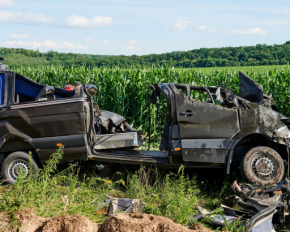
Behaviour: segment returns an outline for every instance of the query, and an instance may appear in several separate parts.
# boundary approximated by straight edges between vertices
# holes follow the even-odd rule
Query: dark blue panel
[[[17,73],[16,72],[15,85],[15,93],[32,98],[36,98],[38,94],[45,85],[42,85],[31,80]],[[55,88],[55,94],[56,98],[71,97],[74,95],[74,91],[70,92],[63,89],[57,88]]]
[[[0,95],[0,105],[3,105],[4,104],[4,100],[5,84],[5,74],[3,73],[1,74],[0,75],[0,92],[1,90]]]
[[[34,86],[27,82],[23,80],[16,78],[15,81],[15,93],[21,95],[33,98],[35,99],[36,98],[43,87],[42,85],[36,86]],[[56,98],[61,98],[60,96],[56,95],[55,94]]]
[[[33,98],[36,98],[39,93],[41,90],[41,85],[40,88],[36,87],[37,86],[32,86],[32,85],[24,81],[17,78],[15,80],[15,93],[21,95]]]

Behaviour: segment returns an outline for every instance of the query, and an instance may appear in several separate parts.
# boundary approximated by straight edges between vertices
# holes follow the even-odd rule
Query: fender
[[[0,149],[4,143],[9,140],[13,139],[17,139],[22,140],[28,143],[35,149],[35,146],[32,145],[29,140],[31,140],[31,137],[19,131],[17,128],[10,124],[9,120],[4,120],[0,122]]]
[[[278,143],[282,145],[286,145],[286,144],[281,137],[279,137],[275,136],[275,132],[268,129],[269,128],[257,127],[248,127],[243,130],[239,131],[232,139],[228,147],[228,152],[227,165],[226,174],[229,174],[230,172],[230,167],[232,160],[233,156],[233,152],[235,148],[239,143],[240,141],[249,136],[254,135],[260,135],[265,137],[269,140],[274,141],[272,142]]]
[[[8,133],[4,135],[0,138],[0,150],[1,148],[6,141],[13,139],[24,140],[22,141],[29,143],[35,150],[35,148],[31,142],[30,143],[31,137],[27,136],[27,135],[20,132],[10,132],[12,133]]]

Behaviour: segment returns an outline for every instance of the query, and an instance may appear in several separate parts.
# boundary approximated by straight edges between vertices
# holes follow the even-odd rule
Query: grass
[[[118,198],[138,198],[147,203],[146,204],[143,212],[166,217],[167,217],[178,223],[185,225],[192,223],[191,217],[197,213],[196,205],[207,203],[207,207],[212,208],[219,204],[218,198],[222,196],[223,192],[215,196],[211,194],[211,187],[204,185],[203,179],[199,179],[194,175],[187,175],[183,167],[176,172],[162,172],[158,169],[142,167],[135,172],[125,174],[118,172],[109,177],[100,177],[100,175],[86,173],[81,170],[79,166],[71,166],[61,171],[57,168],[63,152],[63,147],[60,147],[52,156],[52,157],[39,173],[35,176],[31,175],[27,180],[21,174],[14,186],[4,185],[0,186],[0,211],[6,211],[16,226],[18,221],[15,218],[15,213],[19,210],[27,208],[34,208],[37,215],[44,217],[51,217],[59,215],[72,214],[82,215],[89,218],[93,221],[101,224],[106,218],[104,215],[95,214],[97,210],[98,206],[91,202],[96,198],[105,194]],[[227,226],[237,232],[237,229],[242,227],[236,223]],[[202,193],[201,190],[205,191],[209,194]],[[101,202],[101,197],[97,201]],[[214,203],[213,196],[216,200]]]

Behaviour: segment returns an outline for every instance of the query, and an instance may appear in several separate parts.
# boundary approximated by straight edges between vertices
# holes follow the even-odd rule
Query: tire
[[[240,168],[242,177],[248,182],[255,184],[267,185],[271,184],[275,184],[281,181],[283,177],[284,173],[284,163],[280,155],[274,150],[268,147],[260,146],[253,148],[249,150],[243,158],[240,164]]]
[[[24,152],[17,151],[7,156],[2,165],[3,180],[7,183],[10,184],[14,184],[16,180],[17,179],[21,169],[23,170],[26,177],[33,173],[37,173],[38,167],[37,163],[32,157],[32,160],[30,156],[28,153]]]

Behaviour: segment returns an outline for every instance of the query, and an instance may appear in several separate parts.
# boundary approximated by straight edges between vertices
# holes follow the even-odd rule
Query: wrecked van
[[[155,117],[159,126],[161,120],[165,120],[165,128],[159,128],[161,132],[160,151],[150,151],[150,138],[148,138],[149,148],[145,151],[139,150],[144,138],[120,115],[100,109],[92,96],[97,93],[97,87],[91,84],[76,87],[72,92],[59,88],[39,84],[18,73],[12,72],[0,62],[0,160],[4,179],[11,183],[15,181],[22,169],[27,176],[30,172],[29,161],[30,157],[28,151],[32,152],[34,170],[38,168],[47,161],[58,146],[64,145],[64,152],[62,162],[84,161],[88,162],[109,163],[120,163],[154,165],[170,168],[177,168],[181,165],[192,168],[223,168],[228,175],[232,169],[240,169],[242,175],[248,182],[266,184],[277,183],[282,179],[284,172],[284,160],[288,159],[287,147],[290,132],[283,121],[289,119],[278,112],[272,98],[263,94],[263,87],[244,74],[240,72],[240,86],[239,97],[224,85],[213,87],[204,87],[173,83],[165,83],[155,84],[149,87],[148,92],[149,113],[152,104],[157,106],[157,116],[160,100],[166,101],[166,112],[163,118]]]

